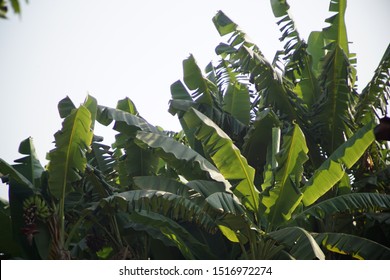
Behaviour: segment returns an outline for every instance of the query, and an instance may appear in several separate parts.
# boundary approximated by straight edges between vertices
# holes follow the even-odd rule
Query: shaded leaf
[[[358,131],[335,151],[315,172],[314,174],[301,190],[304,195],[302,200],[305,206],[308,206],[312,204],[335,185],[344,175],[344,166],[347,168],[351,168],[371,144],[374,140],[373,127],[373,123],[369,123]]]
[[[269,236],[280,244],[284,245],[286,250],[294,257],[301,260],[308,259],[306,260],[317,259],[321,260],[325,259],[325,255],[321,249],[318,245],[315,239],[307,231],[302,228],[296,227],[288,227],[272,232],[268,233]]]
[[[355,258],[359,259],[374,260],[386,260],[390,259],[390,248],[384,246],[380,244],[365,238],[357,236],[341,233],[319,233],[315,238],[317,242],[318,242],[328,250],[339,254],[350,255]]]
[[[173,167],[181,174],[189,180],[196,179],[212,179],[216,181],[224,183],[228,187],[230,187],[230,183],[221,175],[217,168],[199,154],[190,148],[180,143],[169,137],[152,133],[139,131],[136,136],[136,142],[140,147],[152,149],[156,154]]]
[[[268,189],[263,191],[261,195],[261,202],[266,208],[265,213],[268,217],[268,223],[273,227],[274,227],[285,221],[290,219],[292,214],[300,202],[303,196],[300,190],[300,183],[303,172],[303,166],[309,157],[307,156],[308,150],[303,133],[297,124],[294,124],[292,128],[283,136],[283,144],[280,152],[277,156],[278,166],[275,172],[275,184]]]
[[[202,142],[203,147],[206,154],[211,157],[214,163],[226,179],[237,182],[233,188],[233,192],[249,210],[253,211],[256,215],[258,214],[259,200],[259,194],[254,185],[254,169],[250,166],[248,164],[246,160],[241,154],[239,150],[233,143],[231,139],[214,123],[211,120],[193,108],[184,115],[184,119],[189,128],[196,128],[195,137]]]
[[[333,215],[339,213],[369,212],[375,212],[381,210],[390,209],[390,195],[381,194],[375,193],[350,193],[331,198],[320,202],[308,208],[294,217],[294,220],[304,219],[312,216],[318,219],[323,220],[326,216]]]

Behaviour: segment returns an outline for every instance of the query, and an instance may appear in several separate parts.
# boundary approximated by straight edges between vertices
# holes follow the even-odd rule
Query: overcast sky
[[[166,129],[179,131],[180,127],[177,120],[167,112],[170,95],[170,85],[182,77],[182,61],[192,52],[202,69],[212,60],[216,59],[214,49],[221,40],[212,22],[212,18],[218,10],[222,10],[245,31],[271,61],[275,53],[281,46],[278,40],[280,34],[268,0],[147,0],[137,1],[113,0],[109,1],[93,0],[31,0],[28,5],[23,5],[21,18],[10,13],[9,20],[0,20],[0,157],[10,163],[21,157],[17,151],[20,142],[32,135],[41,163],[46,164],[46,153],[53,148],[54,133],[62,126],[57,111],[57,103],[67,95],[78,105],[82,103],[88,93],[97,98],[99,104],[115,107],[117,101],[127,96],[134,101],[142,116],[152,124],[161,126]],[[359,91],[369,81],[389,42],[390,10],[390,0],[349,0],[346,17],[349,40],[353,43],[349,49],[357,54],[358,61]],[[291,12],[301,36],[306,39],[311,31],[320,30],[327,25],[323,21],[331,15],[328,11],[329,0],[290,0]],[[111,144],[116,132],[101,128],[100,124],[94,133],[104,136],[107,144]],[[0,197],[6,197],[6,187],[0,184]]]

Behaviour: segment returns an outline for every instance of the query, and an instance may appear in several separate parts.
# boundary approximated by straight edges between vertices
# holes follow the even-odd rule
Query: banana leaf
[[[118,101],[117,104],[116,108],[119,110],[130,113],[132,115],[139,116],[139,113],[134,103],[130,98],[127,97],[123,99]]]
[[[194,91],[192,94],[193,99],[197,100],[198,103],[205,103],[211,105],[213,105],[217,88],[213,83],[203,76],[201,71],[197,64],[192,54],[187,59],[183,61],[183,70],[184,76],[183,78],[186,85],[190,90]]]
[[[284,245],[286,251],[296,259],[304,260],[308,260],[317,259],[321,260],[325,259],[325,255],[311,234],[302,228],[298,227],[288,227],[275,231],[271,232],[267,234],[269,236],[280,244]]]
[[[374,193],[351,193],[342,195],[322,201],[306,209],[292,218],[296,221],[308,217],[314,217],[318,219],[323,220],[326,216],[333,215],[338,213],[371,212],[375,212],[383,210],[390,210],[390,195]]]
[[[70,115],[65,118],[62,125],[62,129],[55,134],[55,148],[49,152],[48,157],[50,161],[48,166],[49,178],[49,189],[53,196],[58,199],[64,198],[67,193],[71,190],[71,183],[80,180],[80,174],[84,172],[87,162],[86,155],[85,155],[91,143],[93,135],[91,128],[91,114],[87,108],[82,105],[77,109],[72,111]]]
[[[371,260],[390,260],[390,248],[386,247],[383,245],[362,237],[341,233],[320,233],[315,236],[316,241],[329,251],[340,254],[346,255],[350,255],[356,259]]]
[[[297,120],[299,118],[295,109],[296,101],[297,96],[290,90],[270,63],[266,59],[257,46],[250,41],[245,33],[229,18],[220,10],[213,18],[214,24],[221,36],[231,35],[228,46],[222,44],[217,47],[216,52],[230,62],[230,66],[235,70],[241,74],[250,76],[250,82],[254,84],[257,90],[261,95],[261,102],[259,110],[271,106],[278,110],[282,111],[289,120]]]
[[[376,108],[381,110],[382,114],[385,115],[387,111],[387,104],[390,97],[390,75],[389,71],[390,67],[390,44],[389,44],[379,64],[374,73],[374,75],[371,80],[363,90],[360,97],[356,107],[355,116],[357,123],[366,123],[371,120],[375,118],[375,113],[372,108]]]
[[[152,149],[156,155],[160,157],[171,166],[175,168],[179,174],[181,174],[186,178],[190,180],[197,179],[204,179],[202,180],[212,179],[218,182],[223,182],[226,186],[226,188],[230,188],[230,183],[221,174],[215,166],[214,166],[207,160],[189,147],[182,144],[169,137],[153,133],[139,131],[136,136],[136,144],[145,149]]]
[[[261,202],[265,207],[265,213],[268,217],[268,222],[271,227],[276,227],[281,223],[290,219],[292,214],[300,202],[303,196],[299,188],[303,172],[303,165],[308,159],[307,155],[308,151],[303,133],[297,124],[294,124],[292,128],[283,136],[283,144],[281,150],[277,155],[278,166],[274,174],[275,184],[261,193]]]
[[[133,137],[137,130],[141,130],[148,131],[156,133],[161,133],[156,127],[150,124],[142,118],[125,111],[118,109],[111,108],[99,105],[97,113],[97,121],[103,125],[108,126],[113,121],[115,121],[114,129],[122,133]]]
[[[190,200],[196,200],[201,196],[197,192],[185,184],[178,181],[174,179],[160,176],[142,176],[134,178],[134,182],[137,187],[144,190],[154,190],[163,191],[171,193],[176,194]]]
[[[187,230],[178,223],[160,214],[146,211],[140,211],[138,212],[132,212],[128,217],[128,222],[122,226],[125,230],[131,228],[135,230],[147,232],[151,238],[158,239],[162,241],[167,246],[173,246],[177,247],[186,259],[214,259],[216,258],[211,252],[209,248],[198,240]]]
[[[313,106],[315,106],[313,110],[314,114],[312,125],[318,135],[323,135],[318,140],[325,152],[329,155],[340,145],[344,142],[346,137],[351,137],[354,131],[353,127],[355,126],[353,115],[350,113],[353,112],[357,97],[350,85],[350,64],[348,58],[342,49],[337,44],[325,57],[324,60],[322,73],[319,79],[319,82],[323,92],[321,96]]]
[[[203,114],[193,108],[184,115],[184,119],[188,127],[193,128],[197,128],[195,135],[196,138],[201,141],[205,152],[213,161],[217,168],[226,179],[236,183],[232,189],[232,191],[242,202],[246,208],[258,215],[259,199],[259,194],[254,185],[254,180],[255,170],[248,164],[246,160],[241,154],[239,149],[234,145],[232,141],[219,127]]]
[[[264,168],[266,161],[267,150],[271,143],[272,139],[272,128],[281,126],[281,122],[277,116],[270,108],[266,108],[265,110],[259,111],[256,117],[247,134],[244,139],[244,144],[242,149],[242,153],[246,158],[249,164],[256,169],[256,176],[260,176],[260,175]],[[257,181],[261,182],[264,181],[260,179]]]
[[[32,189],[34,188],[34,185],[23,175],[19,172],[11,165],[2,159],[0,159],[0,179],[1,177],[3,183],[9,182],[10,178],[16,182],[23,185],[27,186]]]
[[[330,156],[315,172],[313,176],[309,180],[302,189],[303,196],[302,200],[305,206],[308,206],[312,204],[323,195],[332,188],[335,184],[341,180],[345,173],[344,168],[351,168],[359,159],[374,140],[373,127],[374,123],[369,123],[356,132],[353,136],[346,141],[333,153]]]
[[[194,223],[202,227],[207,231],[211,232],[215,231],[216,226],[215,219],[220,214],[209,207],[203,208],[192,201],[182,196],[167,192],[154,190],[134,190],[115,194],[103,199],[99,202],[99,207],[103,209],[110,209],[130,213],[143,211],[147,211],[157,213],[173,220]]]

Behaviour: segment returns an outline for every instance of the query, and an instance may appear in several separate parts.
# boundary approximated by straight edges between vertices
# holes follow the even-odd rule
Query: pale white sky
[[[62,126],[57,111],[57,103],[68,94],[76,105],[82,103],[88,92],[98,99],[99,104],[114,107],[117,101],[127,96],[133,100],[142,116],[154,125],[159,125],[166,129],[179,131],[180,127],[177,120],[167,112],[171,84],[182,77],[182,61],[192,52],[202,70],[210,60],[216,60],[214,49],[221,40],[212,22],[212,18],[218,10],[222,10],[245,31],[260,48],[268,59],[272,60],[275,53],[281,46],[278,40],[280,34],[268,0],[147,0],[137,1],[113,0],[109,1],[95,0],[31,0],[28,5],[23,5],[21,18],[10,14],[10,19],[0,22],[0,157],[10,163],[21,156],[18,152],[19,142],[32,135],[41,163],[46,164],[45,155],[53,147],[54,133]],[[352,43],[350,50],[357,53],[360,90],[369,81],[389,42],[390,10],[390,0],[349,0],[346,17],[349,39]],[[320,30],[327,25],[323,21],[331,15],[328,11],[329,0],[290,0],[291,12],[302,37],[306,39],[311,31]],[[108,145],[112,143],[115,132],[97,125],[95,133],[104,136]],[[6,197],[6,187],[0,183],[0,197]]]

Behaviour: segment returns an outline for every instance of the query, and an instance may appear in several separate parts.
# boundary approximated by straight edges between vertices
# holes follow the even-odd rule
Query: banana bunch
[[[34,209],[35,215],[40,219],[44,220],[50,216],[51,214],[50,208],[48,206],[45,201],[42,197],[38,195],[34,195],[26,199],[23,203],[23,207],[24,211],[28,211],[29,210]]]

